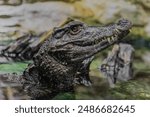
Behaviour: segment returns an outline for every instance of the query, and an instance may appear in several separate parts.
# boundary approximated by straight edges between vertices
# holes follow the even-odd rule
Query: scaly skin
[[[71,21],[67,23],[67,24],[60,28],[54,28],[53,32],[49,38],[41,47],[38,52],[33,59],[33,64],[30,64],[24,72],[22,76],[23,80],[22,82],[25,90],[32,99],[51,99],[59,93],[62,92],[74,92],[74,84],[83,84],[87,86],[91,84],[89,77],[89,67],[94,55],[99,52],[103,50],[113,44],[119,41],[129,33],[129,30],[132,26],[130,21],[123,19],[116,23],[106,26],[101,27],[99,26],[89,26],[83,22],[77,21]]]

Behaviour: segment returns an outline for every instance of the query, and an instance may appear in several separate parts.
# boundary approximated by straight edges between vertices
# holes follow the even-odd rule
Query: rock
[[[127,18],[131,20],[135,25],[145,25],[147,22],[147,15],[141,7],[135,5],[130,3],[123,0],[113,0],[109,1],[105,0],[98,1],[100,0],[95,0],[91,2],[91,0],[81,0],[83,1],[76,2],[75,5],[76,11],[78,11],[74,14],[79,17],[85,17],[83,18],[92,17],[94,19],[95,19],[104,24],[114,22],[112,21],[119,20],[117,19],[124,17],[122,18]]]
[[[101,65],[99,69],[100,69],[100,71],[107,79],[109,83],[110,87],[114,88],[115,85],[117,81],[127,81],[133,78],[133,64],[132,66],[133,61],[134,49],[131,45],[123,43],[120,43],[117,45],[118,44],[114,45],[114,46],[112,50],[108,55],[107,58],[105,58]]]
[[[150,0],[132,0],[134,1],[128,0],[113,0],[109,1],[105,0],[92,0],[94,1],[88,0],[83,0],[74,3],[75,11],[77,11],[73,14],[71,14],[75,17],[76,17],[86,20],[84,21],[88,21],[89,19],[89,23],[97,22],[103,24],[111,23],[121,18],[126,18],[132,21],[132,22],[135,27],[133,28],[140,28],[147,33],[143,34],[139,34],[137,35],[144,36],[150,36],[149,26],[150,16],[149,8],[150,2],[149,2]],[[133,35],[136,35],[133,30]]]
[[[4,5],[0,6],[0,40],[17,38],[19,35],[19,38],[22,34],[30,32],[34,32],[38,34],[49,30],[56,26],[57,26],[74,12],[74,7],[69,4],[61,2],[42,2],[44,3],[25,4],[23,4],[19,6],[10,6]]]
[[[135,4],[137,4],[141,5],[145,8],[150,9],[150,0],[132,0],[131,2]],[[131,0],[126,0],[129,1]]]

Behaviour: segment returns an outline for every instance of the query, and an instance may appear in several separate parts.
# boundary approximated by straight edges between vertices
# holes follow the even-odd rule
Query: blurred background
[[[132,21],[133,27],[130,34],[126,37],[128,42],[133,45],[135,49],[134,68],[134,78],[127,82],[118,82],[114,88],[110,88],[106,78],[104,78],[98,69],[103,59],[106,58],[107,54],[111,49],[111,47],[100,53],[96,55],[96,56],[90,67],[91,71],[90,72],[91,80],[93,81],[93,85],[91,87],[87,87],[77,86],[75,95],[77,99],[150,99],[150,0],[0,0],[0,51],[9,44],[20,38],[24,39],[26,35],[32,34],[35,39],[33,41],[39,38],[43,34],[58,26],[62,22],[69,17],[75,18],[85,22],[90,25],[102,25],[109,24],[115,22],[121,18],[126,18]],[[19,85],[13,83],[13,84],[3,81],[4,77],[0,75],[0,99],[29,99],[22,91]],[[30,60],[22,60],[12,61],[12,59],[7,59],[4,57],[0,57],[0,74],[8,73],[16,73],[21,74],[26,67],[28,63],[33,62]],[[66,99],[66,97],[70,95],[65,95],[58,97],[55,99]]]

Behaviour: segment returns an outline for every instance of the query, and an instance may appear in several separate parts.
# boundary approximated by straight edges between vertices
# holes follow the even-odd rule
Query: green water
[[[22,73],[27,66],[29,62],[12,62],[14,63],[4,64],[0,64],[0,71],[1,75],[3,73],[18,73],[18,74]]]

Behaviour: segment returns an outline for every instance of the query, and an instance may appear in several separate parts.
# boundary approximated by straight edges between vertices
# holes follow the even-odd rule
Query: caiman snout
[[[101,27],[93,27],[91,28],[94,33],[94,29],[96,33],[93,34],[93,39],[89,39],[88,42],[90,42],[94,41],[95,42],[91,44],[95,45],[99,43],[100,45],[101,46],[106,45],[104,46],[108,45],[109,47],[109,45],[119,41],[122,39],[129,33],[132,26],[132,24],[129,20],[125,19],[122,19],[120,20],[116,23],[108,25]]]

